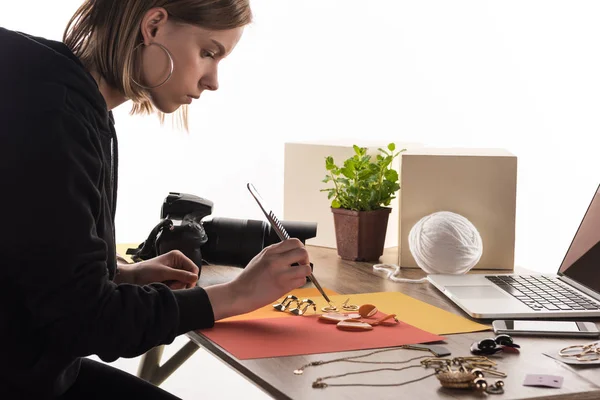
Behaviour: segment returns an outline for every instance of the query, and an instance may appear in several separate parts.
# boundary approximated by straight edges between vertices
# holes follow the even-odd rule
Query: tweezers
[[[250,182],[246,185],[248,189],[254,198],[265,215],[267,219],[281,241],[286,240],[291,238],[288,233],[285,229],[282,224],[272,211],[272,209],[267,209],[264,201],[254,186]],[[309,279],[314,285],[329,304],[331,304],[331,300],[330,300],[317,280],[312,273],[308,277]]]

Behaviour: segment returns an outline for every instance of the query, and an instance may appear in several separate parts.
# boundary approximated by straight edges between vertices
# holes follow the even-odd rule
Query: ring
[[[590,348],[588,346],[580,345],[574,345],[563,348],[559,351],[559,355],[563,357],[578,357],[583,355],[589,353]],[[573,353],[576,349],[580,351],[577,353]],[[567,354],[568,350],[569,351],[571,352]]]
[[[323,306],[321,310],[324,312],[330,312],[337,311],[337,307],[331,306],[325,306],[324,308]]]
[[[581,362],[587,362],[596,361],[600,360],[600,355],[598,352],[594,351],[595,352],[585,353],[581,354],[576,357],[577,360]]]

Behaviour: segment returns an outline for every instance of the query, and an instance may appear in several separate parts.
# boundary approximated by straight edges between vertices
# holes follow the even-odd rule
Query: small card
[[[525,378],[523,385],[526,386],[536,386],[554,388],[562,388],[563,378],[564,377],[552,375],[548,375],[528,374]]]

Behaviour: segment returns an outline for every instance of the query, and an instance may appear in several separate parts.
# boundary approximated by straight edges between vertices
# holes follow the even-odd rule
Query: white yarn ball
[[[429,274],[465,274],[479,262],[483,252],[483,246],[481,236],[473,224],[463,216],[452,212],[442,211],[424,217],[415,224],[409,234],[409,248],[418,266]]]

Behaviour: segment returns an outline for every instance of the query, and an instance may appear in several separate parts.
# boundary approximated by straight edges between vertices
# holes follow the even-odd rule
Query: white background
[[[158,220],[161,203],[169,191],[183,191],[214,200],[214,216],[260,219],[259,211],[245,189],[245,182],[252,181],[280,214],[283,208],[283,146],[284,142],[347,138],[420,142],[430,146],[502,147],[512,151],[519,158],[516,264],[547,272],[556,270],[599,181],[600,81],[600,3],[596,1],[534,1],[430,0],[408,1],[304,0],[253,0],[255,19],[231,57],[221,63],[219,92],[206,94],[191,109],[191,127],[189,135],[159,124],[155,117],[129,117],[129,103],[115,110],[120,142],[120,182],[116,238],[121,242],[140,242]],[[0,26],[60,40],[66,22],[81,1],[30,0],[3,4]]]

